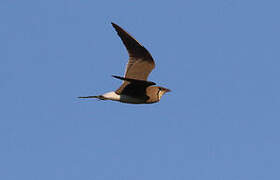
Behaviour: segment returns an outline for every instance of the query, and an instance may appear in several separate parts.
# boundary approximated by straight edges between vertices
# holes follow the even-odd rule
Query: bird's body
[[[129,54],[129,60],[127,64],[125,73],[125,77],[113,76],[115,78],[123,80],[123,84],[115,91],[112,91],[98,96],[94,96],[78,97],[81,98],[97,98],[101,100],[110,100],[117,101],[125,103],[138,104],[148,104],[158,102],[161,98],[163,94],[170,91],[169,89],[162,87],[156,86],[152,86],[156,83],[146,80],[151,71],[154,69],[155,65],[154,61],[151,55],[146,48],[120,27],[112,22],[113,26],[117,32],[125,46]]]

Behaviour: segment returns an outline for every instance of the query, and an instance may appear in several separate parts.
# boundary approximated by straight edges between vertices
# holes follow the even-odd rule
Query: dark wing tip
[[[111,22],[111,23],[113,27],[118,26],[113,22]]]
[[[112,25],[116,31],[119,36],[126,47],[130,55],[136,57],[143,57],[149,59],[153,59],[148,50],[132,36],[122,28],[113,22],[111,22]]]
[[[117,32],[124,31],[122,28],[113,22],[111,22],[112,26],[116,29]]]

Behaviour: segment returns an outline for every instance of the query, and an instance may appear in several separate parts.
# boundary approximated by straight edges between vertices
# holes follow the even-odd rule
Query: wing
[[[126,78],[118,76],[113,75],[113,77],[118,79],[127,81],[132,83],[139,84],[144,86],[148,86],[155,85],[157,84],[151,81],[148,81],[136,79]]]
[[[136,40],[119,26],[113,23],[112,24],[113,28],[114,27],[122,41],[125,46],[127,50],[129,55],[129,59],[126,68],[125,74],[125,78],[128,78],[142,80],[146,80],[152,70],[154,69],[155,65],[154,61],[151,55],[145,47],[143,46]]]
[[[121,87],[115,92],[120,95],[120,94],[127,95],[133,97],[144,97],[146,93],[146,88],[150,86],[155,85],[156,83],[149,81],[133,79],[120,77],[118,76],[112,76],[118,79],[124,80],[124,82],[121,86]]]

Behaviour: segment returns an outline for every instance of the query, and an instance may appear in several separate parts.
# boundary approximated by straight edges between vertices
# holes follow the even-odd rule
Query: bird
[[[126,48],[128,52],[129,58],[126,68],[124,77],[113,75],[112,76],[123,81],[122,85],[115,91],[108,92],[104,94],[95,96],[83,96],[77,98],[96,98],[100,100],[109,100],[132,104],[150,104],[154,103],[159,102],[162,97],[165,93],[170,92],[170,89],[164,87],[158,86],[153,86],[157,84],[147,80],[148,76],[155,67],[155,63],[153,58],[148,50],[142,45],[132,36],[122,28],[115,23],[111,22],[112,25],[115,30]]]

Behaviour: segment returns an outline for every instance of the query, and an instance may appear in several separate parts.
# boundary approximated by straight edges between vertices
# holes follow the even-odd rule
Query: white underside
[[[120,95],[116,94],[113,90],[112,92],[108,92],[102,95],[104,98],[111,100],[119,101],[121,99]]]
[[[120,95],[116,94],[113,90],[112,92],[109,92],[102,95],[102,96],[108,100],[118,101],[126,103],[139,104],[143,103],[146,102],[141,99],[134,98],[129,96],[124,95]]]

